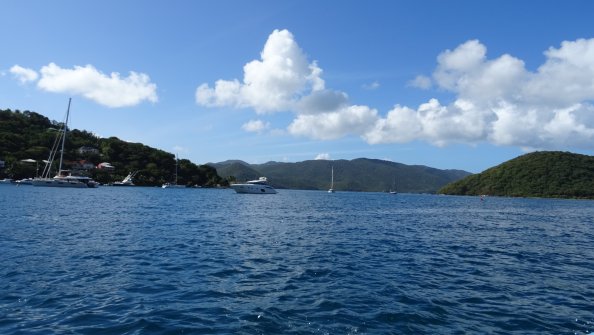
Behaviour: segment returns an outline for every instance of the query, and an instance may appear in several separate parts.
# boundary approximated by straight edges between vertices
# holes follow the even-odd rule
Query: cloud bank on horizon
[[[487,141],[497,145],[519,146],[528,149],[594,148],[594,38],[562,42],[559,48],[550,47],[545,53],[546,61],[534,71],[527,70],[522,60],[507,54],[491,59],[487,59],[487,47],[476,40],[470,40],[451,50],[447,50],[438,55],[436,68],[430,76],[420,75],[407,84],[422,89],[436,88],[454,94],[453,102],[444,105],[436,99],[431,99],[415,108],[397,104],[383,116],[375,109],[368,106],[351,104],[346,93],[325,88],[321,70],[316,61],[310,62],[288,30],[275,30],[268,38],[261,53],[261,59],[252,61],[243,66],[244,80],[217,80],[212,88],[206,82],[196,89],[196,104],[209,107],[252,108],[259,116],[277,112],[290,112],[296,115],[286,130],[293,135],[322,140],[331,140],[350,135],[359,136],[369,144],[409,142],[415,140],[422,140],[438,146],[454,143],[476,144]],[[261,132],[270,127],[270,123],[259,120],[252,120],[243,126],[245,131]]]
[[[41,75],[34,70],[15,65],[8,70],[22,84],[37,81],[37,87],[42,90],[55,93],[65,93],[82,96],[99,104],[112,108],[135,106],[145,100],[155,103],[158,99],[156,92],[157,85],[151,82],[148,75],[131,71],[128,77],[120,77],[119,73],[112,72],[109,76],[104,74],[91,65],[77,66],[71,69],[62,68],[53,63],[42,67],[40,71]]]

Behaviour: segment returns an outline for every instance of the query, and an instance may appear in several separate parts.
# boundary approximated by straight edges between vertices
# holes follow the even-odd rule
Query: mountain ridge
[[[370,158],[357,158],[352,160],[307,160],[299,162],[268,162],[261,164],[238,164],[236,160],[229,160],[222,162],[207,164],[215,168],[220,176],[235,181],[245,181],[265,176],[274,187],[281,188],[316,190],[325,190],[329,189],[332,168],[334,168],[334,188],[338,191],[359,191],[382,192],[392,189],[394,182],[399,192],[422,193],[434,193],[440,188],[451,182],[458,180],[471,174],[470,172],[459,170],[443,170],[421,165],[408,165],[401,163]]]

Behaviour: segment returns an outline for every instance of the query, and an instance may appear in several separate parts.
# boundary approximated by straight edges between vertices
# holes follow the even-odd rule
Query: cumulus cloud
[[[121,77],[119,73],[112,72],[109,76],[99,71],[91,65],[82,66],[76,66],[72,69],[62,68],[52,62],[48,65],[41,68],[41,78],[37,84],[40,89],[51,92],[75,94],[83,96],[98,103],[112,108],[121,107],[133,106],[138,104],[145,100],[152,102],[157,102],[156,84],[151,83],[149,76],[143,73],[130,72],[128,77]]]
[[[303,136],[315,139],[326,140],[331,140],[350,135],[359,135],[364,134],[373,129],[374,126],[378,119],[378,115],[377,111],[366,106],[350,106],[339,110],[331,112],[314,115],[299,115],[288,127],[289,133],[298,136]]]
[[[322,71],[315,62],[308,63],[307,57],[295,41],[292,34],[286,30],[276,30],[269,36],[261,53],[261,59],[251,61],[244,66],[244,75],[242,83],[238,79],[230,80],[217,80],[213,89],[207,84],[200,85],[196,91],[196,102],[201,105],[212,107],[219,106],[229,106],[241,108],[252,108],[259,113],[268,113],[293,110],[300,98],[310,92],[324,89],[324,82],[321,78]]]
[[[444,145],[455,142],[462,143],[475,143],[486,141],[496,144],[541,149],[579,148],[594,149],[594,108],[591,102],[594,98],[594,39],[573,41],[564,41],[559,48],[549,48],[544,54],[547,60],[534,72],[528,71],[523,61],[507,54],[491,59],[487,59],[487,48],[477,40],[465,42],[453,50],[446,50],[437,57],[437,64],[432,80],[439,88],[453,93],[456,97],[451,104],[445,105],[434,99],[415,108],[396,106],[377,122],[373,130],[362,136],[370,143],[383,143],[404,142],[421,139],[437,145]]]
[[[297,115],[287,129],[290,134],[319,139],[335,139],[347,135],[360,135],[372,129],[378,118],[377,111],[366,106],[350,106],[346,93],[325,88],[325,83],[321,76],[323,72],[316,61],[308,62],[306,55],[297,44],[292,34],[286,30],[276,30],[269,36],[261,54],[261,59],[251,61],[244,66],[244,80],[217,80],[212,88],[207,84],[200,85],[196,91],[196,102],[201,105],[212,107],[230,106],[237,108],[252,108],[259,114],[278,112],[291,112]],[[245,131],[259,132],[270,126],[259,120],[246,123],[242,127]]]
[[[37,72],[31,69],[25,68],[22,67],[18,65],[15,65],[10,68],[9,72],[13,74],[13,75],[20,83],[24,84],[28,82],[32,82],[37,80],[39,76]]]
[[[562,42],[560,47],[551,47],[544,52],[545,62],[534,71],[528,70],[523,60],[506,53],[489,59],[486,46],[477,40],[469,40],[450,50],[445,50],[437,56],[435,69],[431,75],[420,75],[406,83],[410,86],[427,90],[433,88],[452,94],[453,100],[445,104],[434,98],[414,107],[396,105],[384,114],[368,106],[351,104],[346,93],[326,88],[322,75],[323,71],[315,61],[309,61],[288,30],[275,30],[269,37],[259,59],[245,64],[243,80],[217,80],[212,88],[206,83],[196,89],[196,103],[207,106],[229,106],[239,108],[251,108],[260,114],[276,112],[291,112],[296,116],[286,129],[292,135],[330,141],[345,136],[359,136],[369,144],[398,143],[421,140],[440,146],[456,143],[474,144],[482,142],[539,149],[576,148],[593,149],[594,143],[594,39],[582,39]],[[243,128],[258,129],[257,123]]]
[[[136,105],[146,100],[155,103],[158,99],[156,92],[157,86],[151,82],[148,75],[131,71],[127,77],[121,77],[119,73],[114,72],[109,75],[102,73],[91,65],[77,66],[71,69],[58,67],[54,62],[42,67],[40,71],[41,78],[36,71],[15,65],[9,71],[22,83],[37,81],[37,87],[42,90],[57,93],[65,93],[75,95],[79,95],[103,105],[114,108],[132,106]]]
[[[260,133],[269,128],[270,127],[270,123],[262,121],[263,120],[251,120],[246,123],[242,125],[242,129],[248,132],[251,132]]]
[[[327,153],[322,153],[318,154],[315,158],[315,160],[330,160],[330,155]]]
[[[340,92],[327,90],[314,91],[309,95],[302,98],[296,105],[296,109],[299,114],[318,114],[336,111],[347,106],[348,102],[348,97],[344,92]]]

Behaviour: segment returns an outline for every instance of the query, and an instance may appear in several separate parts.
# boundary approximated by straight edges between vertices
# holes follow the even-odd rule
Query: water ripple
[[[594,331],[592,308],[594,266],[590,260],[594,258],[594,208],[589,201],[490,198],[483,202],[470,197],[448,197],[400,194],[396,197],[370,193],[334,193],[281,190],[275,197],[239,196],[228,190],[183,190],[176,192],[153,188],[102,188],[95,190],[53,190],[30,187],[0,187],[0,264],[0,333],[5,334],[182,334],[279,334],[360,334],[387,333],[588,334]]]

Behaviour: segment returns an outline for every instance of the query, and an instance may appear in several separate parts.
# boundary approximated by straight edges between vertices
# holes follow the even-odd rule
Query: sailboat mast
[[[68,106],[67,111],[65,123],[63,127],[62,139],[60,157],[58,175],[60,175],[62,170],[63,157],[65,144],[66,134],[68,121],[69,117],[69,113],[71,102],[71,98],[69,98]]]

